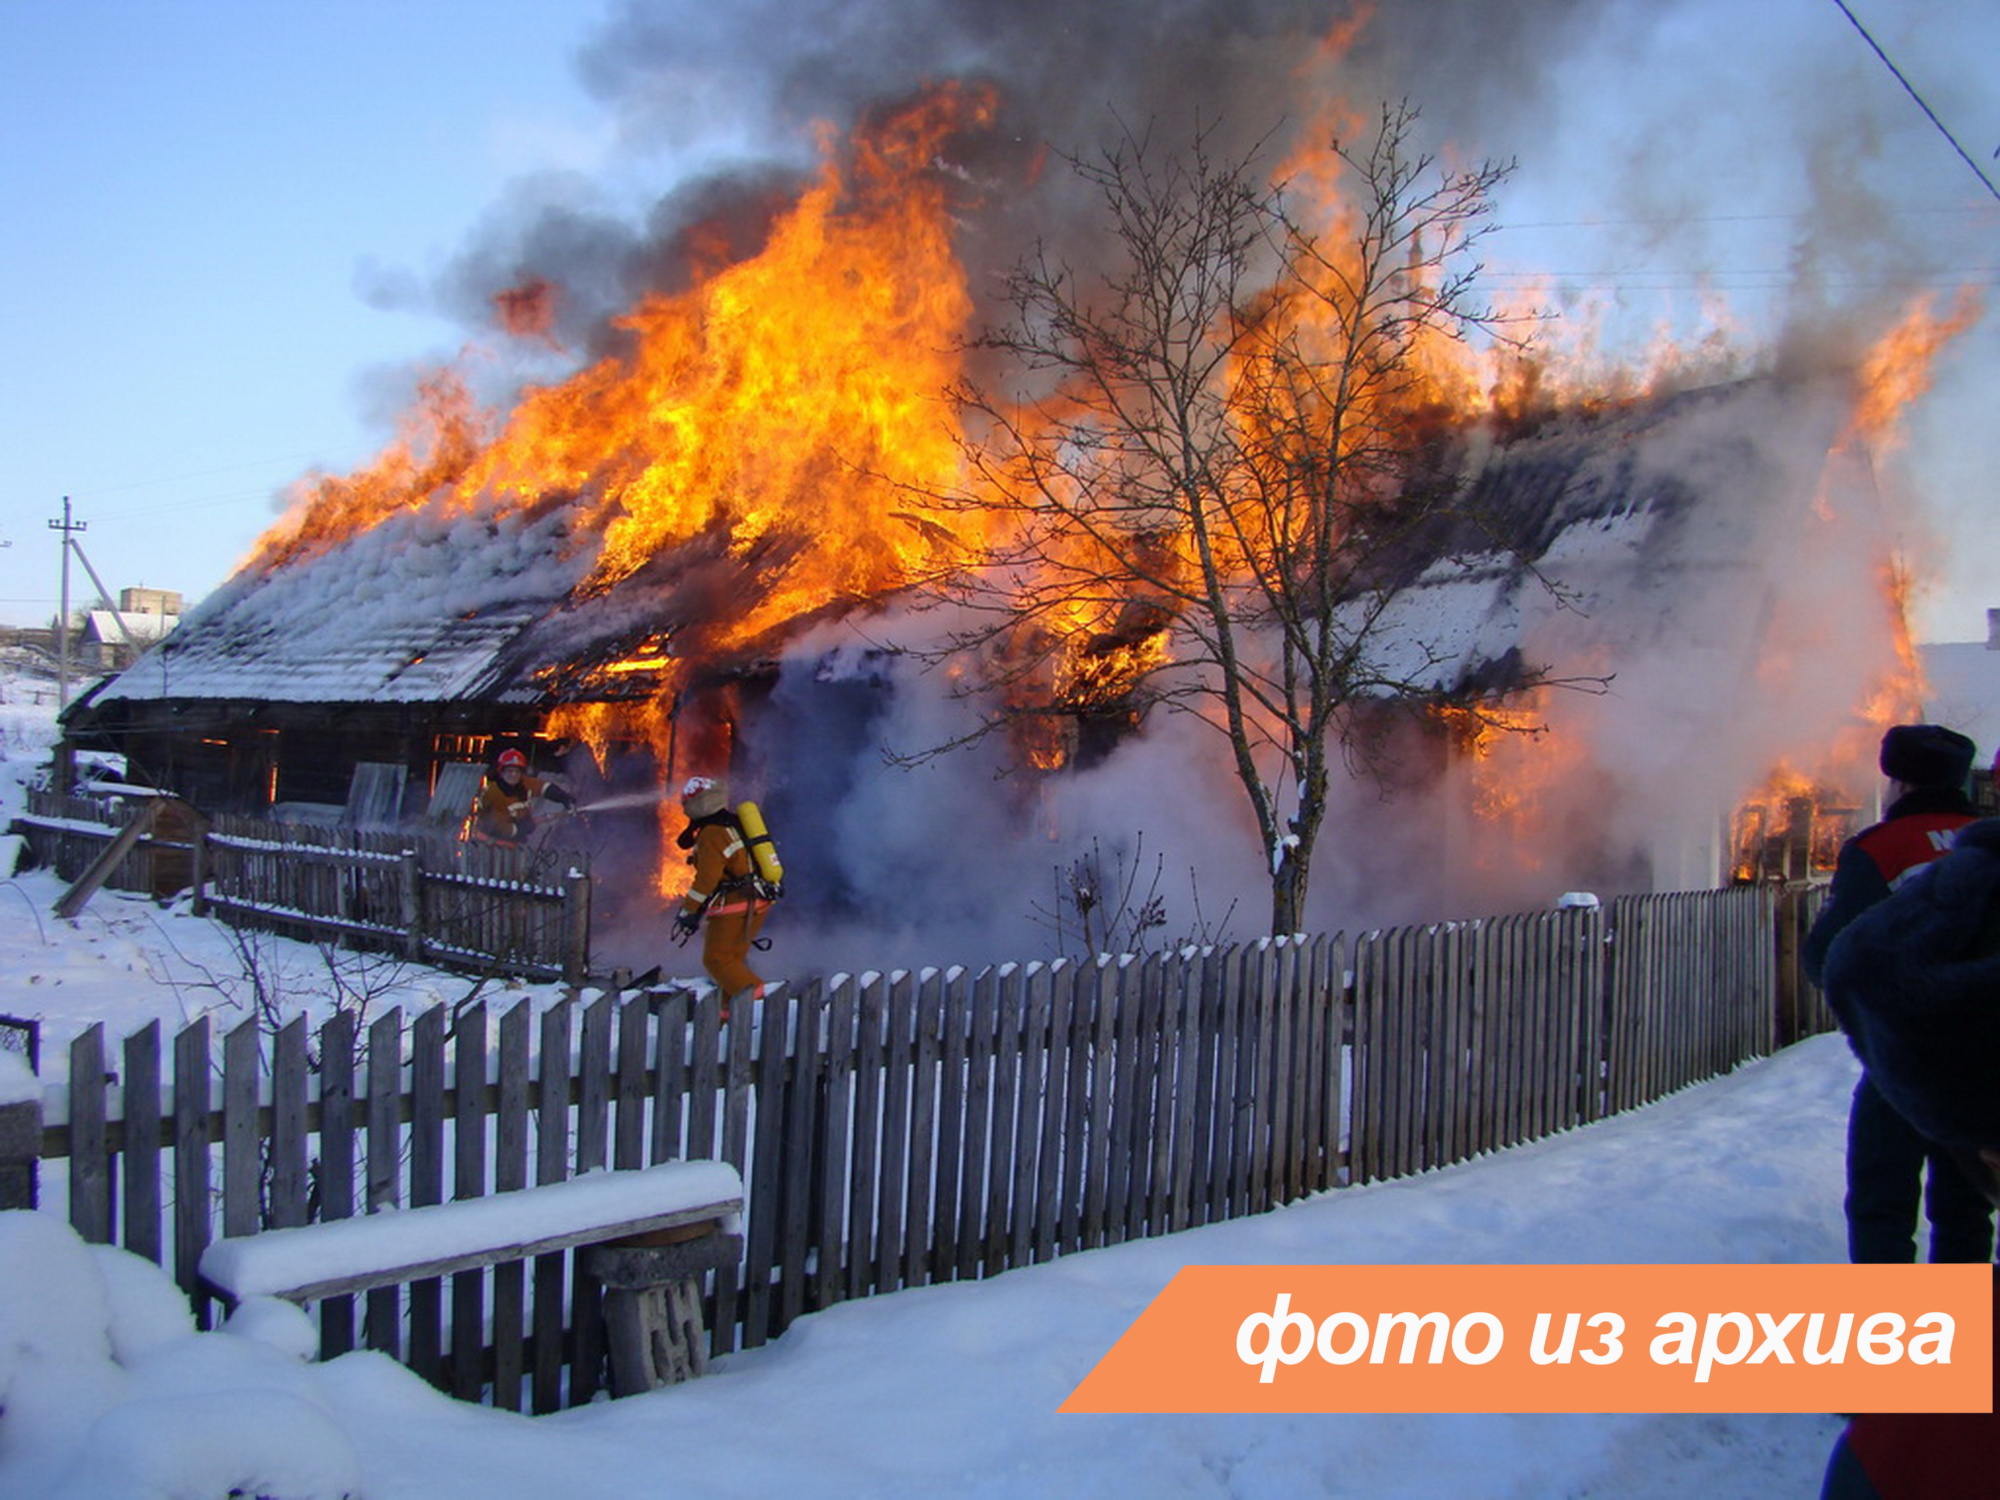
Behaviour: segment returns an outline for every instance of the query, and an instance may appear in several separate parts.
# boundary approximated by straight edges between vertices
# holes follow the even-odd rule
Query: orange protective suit
[[[535,825],[529,806],[534,798],[543,797],[559,805],[570,805],[572,798],[553,783],[532,775],[519,775],[510,783],[496,773],[490,773],[482,785],[475,809],[472,835],[476,840],[513,845],[525,840]]]
[[[718,986],[725,1001],[745,990],[761,991],[763,980],[748,965],[748,955],[772,903],[757,896],[752,880],[753,866],[742,834],[732,815],[723,813],[699,823],[690,858],[694,866],[693,882],[680,907],[684,920],[699,916],[704,924],[703,966]]]

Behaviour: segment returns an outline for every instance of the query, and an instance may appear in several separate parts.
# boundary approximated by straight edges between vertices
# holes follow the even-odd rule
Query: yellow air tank
[[[783,867],[760,810],[754,802],[745,801],[738,805],[737,816],[753,863],[759,877],[773,888],[780,886],[783,880]]]

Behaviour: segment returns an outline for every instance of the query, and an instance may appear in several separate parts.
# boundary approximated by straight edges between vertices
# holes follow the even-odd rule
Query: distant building
[[[1984,642],[1930,644],[1919,648],[1920,660],[1927,682],[1926,717],[1971,736],[1979,746],[1977,765],[1981,773],[1988,771],[2000,749],[2000,607],[1987,610],[1988,636]]]
[[[72,640],[72,664],[85,671],[121,671],[133,664],[138,658],[172,631],[182,618],[182,595],[177,591],[143,588],[121,589],[118,610],[85,610]]]

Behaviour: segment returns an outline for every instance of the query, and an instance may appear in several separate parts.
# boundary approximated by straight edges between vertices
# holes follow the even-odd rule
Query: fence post
[[[208,828],[204,821],[195,826],[191,839],[191,914],[198,918],[207,916],[206,882],[208,871]]]
[[[587,873],[572,866],[566,876],[561,929],[563,982],[573,986],[581,986],[588,975],[590,911],[590,885]]]
[[[42,1169],[42,1086],[35,1071],[42,1061],[42,1024],[36,1020],[23,1020],[17,1016],[0,1016],[0,1208],[35,1208]]]
[[[42,1135],[41,1094],[38,1079],[24,1058],[7,1049],[0,1049],[0,1210],[31,1209],[36,1206],[37,1173]]]
[[[416,848],[405,848],[401,854],[400,918],[404,933],[404,954],[411,962],[420,961],[424,953],[424,939],[422,917],[421,861]]]

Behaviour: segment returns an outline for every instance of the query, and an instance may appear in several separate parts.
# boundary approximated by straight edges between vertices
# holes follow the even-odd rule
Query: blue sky
[[[276,513],[284,487],[311,468],[350,469],[380,448],[417,370],[460,353],[472,335],[444,311],[453,270],[480,245],[504,244],[526,205],[555,204],[636,223],[679,176],[769,125],[784,57],[838,73],[927,13],[921,0],[885,0],[871,13],[821,0],[761,0],[722,14],[696,3],[555,4],[518,0],[356,0],[292,7],[214,0],[0,0],[0,541],[0,622],[41,623],[54,612],[61,553],[48,523],[72,496],[86,553],[112,589],[139,583],[199,596],[224,579]],[[1699,331],[1704,287],[1728,296],[1753,343],[1778,317],[1774,294],[1809,264],[1838,299],[1893,280],[1944,287],[2000,282],[2000,207],[1863,44],[1832,0],[1535,1],[1507,7],[1428,0],[1399,42],[1413,96],[1467,152],[1520,158],[1489,252],[1498,288],[1525,272],[1560,271],[1572,290],[1609,298],[1637,343],[1658,323]],[[1928,639],[1980,638],[2000,584],[1981,563],[2000,549],[2000,427],[1991,417],[2000,338],[1992,312],[1946,355],[1896,474],[1924,503],[1909,541],[1933,590],[1918,623]],[[1971,0],[1849,0],[1978,162],[2000,179],[1999,7]],[[940,2],[962,47],[978,5]],[[1519,53],[1478,66],[1511,16]]]

